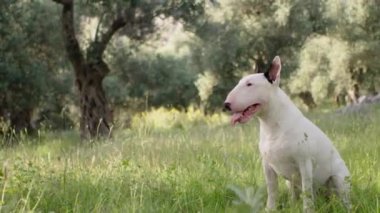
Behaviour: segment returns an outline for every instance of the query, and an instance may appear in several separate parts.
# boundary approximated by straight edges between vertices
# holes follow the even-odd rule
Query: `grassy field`
[[[176,111],[170,112],[160,110],[135,117],[132,129],[115,131],[113,138],[106,142],[80,143],[79,137],[75,131],[61,132],[42,132],[34,139],[22,138],[19,146],[0,149],[0,161],[3,166],[0,183],[1,197],[0,212],[22,212],[26,211],[47,212],[262,212],[266,197],[265,187],[258,150],[258,128],[257,121],[235,127],[229,125],[227,116],[219,115],[204,117],[198,112],[180,113]],[[380,110],[376,109],[366,113],[351,115],[323,114],[322,113],[309,115],[331,138],[345,160],[352,174],[352,194],[353,212],[380,212]],[[301,202],[291,203],[282,179],[278,212],[300,212],[302,208]],[[344,212],[344,208],[337,199],[326,200],[319,197],[316,202],[317,212]]]

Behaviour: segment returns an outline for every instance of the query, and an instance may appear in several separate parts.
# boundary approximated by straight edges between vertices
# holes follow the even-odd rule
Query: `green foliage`
[[[242,0],[240,1],[220,1],[218,7],[207,7],[204,23],[198,27],[195,33],[201,39],[193,41],[192,50],[193,59],[197,66],[196,67],[201,73],[212,72],[217,81],[212,89],[212,94],[208,96],[207,100],[206,109],[212,109],[219,108],[227,93],[243,75],[257,71],[264,72],[275,55],[280,55],[284,61],[283,68],[287,71],[282,73],[286,83],[287,76],[290,76],[297,66],[298,58],[298,53],[308,36],[317,33],[325,33],[330,25],[330,21],[322,16],[325,10],[324,4],[313,1],[283,1],[279,2],[247,1]]]
[[[46,5],[39,1],[27,2],[12,1],[0,6],[0,33],[1,37],[0,42],[0,74],[1,78],[0,87],[0,116],[11,120],[11,126],[17,129],[25,128],[29,128],[31,120],[32,112],[38,107],[42,106],[41,102],[44,101],[51,105],[58,104],[63,105],[62,100],[57,100],[68,92],[71,83],[64,80],[67,78],[62,71],[63,67],[61,46],[55,41],[60,38],[56,32],[58,30],[55,22],[59,20],[50,4]],[[24,125],[18,125],[17,116],[24,113],[29,114],[20,120],[25,119]]]
[[[265,188],[258,148],[258,131],[256,122],[232,128],[229,124],[215,125],[210,117],[201,119],[209,119],[210,125],[203,123],[193,125],[194,120],[186,119],[185,124],[188,128],[182,129],[176,127],[165,129],[160,128],[151,129],[151,122],[162,119],[161,115],[153,111],[148,122],[143,119],[136,129],[119,131],[106,143],[98,143],[86,144],[80,143],[79,135],[72,132],[57,133],[43,132],[35,140],[25,139],[22,146],[0,150],[0,161],[4,168],[0,174],[0,184],[3,199],[0,207],[2,211],[71,212],[209,212],[239,212],[252,210],[251,206],[259,210],[265,205]],[[329,135],[349,167],[352,175],[352,206],[354,212],[376,212],[379,208],[377,200],[380,199],[379,148],[378,138],[380,130],[379,109],[366,113],[349,115],[323,114],[312,114],[313,120]],[[282,212],[302,212],[302,201],[291,202],[285,184],[281,178],[279,194],[279,207]],[[321,197],[316,198],[316,212],[344,212],[344,208],[336,197],[330,200]],[[187,114],[181,114],[180,118],[187,118]]]
[[[338,3],[335,1],[325,1],[326,8],[328,8],[324,14],[325,19],[329,19],[335,26],[329,26],[327,33],[315,35],[307,39],[302,48],[299,59],[299,67],[296,74],[290,81],[290,88],[293,94],[304,91],[310,91],[317,102],[322,102],[327,98],[335,95],[341,92],[351,89],[354,84],[360,85],[364,96],[372,90],[377,91],[380,85],[378,83],[380,65],[378,60],[374,56],[379,54],[379,31],[377,27],[378,23],[373,20],[379,17],[380,7],[376,2],[372,1],[369,2],[365,1]],[[310,87],[306,82],[312,82]]]
[[[347,89],[352,84],[351,75],[345,71],[349,69],[349,60],[350,48],[345,42],[326,36],[316,36],[306,41],[300,55],[300,64],[296,74],[290,79],[290,91],[295,94],[298,92],[306,91],[310,91],[315,99],[318,103],[322,101],[327,97],[335,93],[336,94],[340,91]],[[311,84],[305,84],[305,82],[311,82]]]
[[[279,55],[283,58],[282,87],[290,91],[292,95],[298,95],[303,92],[310,92],[317,103],[321,103],[343,91],[347,91],[355,84],[359,84],[363,94],[378,91],[379,73],[379,62],[374,56],[378,55],[378,22],[373,21],[380,15],[378,3],[322,1],[297,1],[293,0],[277,2],[247,1],[242,0],[233,2],[225,1],[220,1],[220,6],[216,8],[210,7],[206,12],[207,21],[198,29],[197,34],[201,39],[201,43],[195,42],[200,46],[194,45],[194,56],[202,72],[211,71],[217,76],[218,81],[208,99],[208,103],[211,108],[218,107],[223,100],[224,96],[242,74],[246,74],[252,65],[260,71],[265,71],[268,63],[275,55]]]
[[[331,101],[333,97],[339,93],[343,94],[355,84],[359,85],[362,94],[379,92],[380,73],[379,50],[380,29],[379,25],[380,7],[375,1],[334,1],[295,0],[277,1],[243,0],[233,1],[226,0],[212,1],[185,0],[153,1],[147,0],[139,1],[125,0],[109,1],[101,0],[91,1],[81,0],[75,2],[75,26],[81,46],[87,51],[84,55],[90,56],[93,50],[90,45],[97,41],[102,33],[106,32],[113,20],[120,15],[127,15],[132,21],[114,35],[104,55],[112,71],[103,82],[109,100],[117,108],[127,108],[131,111],[141,111],[154,107],[172,107],[184,109],[192,105],[201,107],[206,113],[219,110],[227,93],[242,76],[257,71],[264,72],[275,55],[280,55],[283,62],[282,87],[293,96],[311,93],[315,102],[320,105]],[[63,46],[58,6],[52,1],[13,1],[0,5],[0,116],[9,121],[9,113],[15,115],[20,111],[39,112],[52,121],[45,125],[54,127],[65,126],[59,123],[78,114],[69,114],[76,109],[70,106],[77,102],[73,95],[73,78],[72,67],[68,65]]]
[[[122,83],[120,89],[113,90],[114,85],[111,85],[110,79],[105,79],[105,86],[109,91],[113,91],[116,93],[109,93],[111,97],[114,97],[114,103],[120,103],[129,104],[135,109],[143,110],[147,107],[168,106],[180,108],[186,107],[197,100],[197,91],[194,84],[195,76],[188,64],[188,59],[185,57],[179,57],[158,53],[140,52],[133,56],[129,56],[127,61],[124,57],[117,57],[113,63],[116,69],[120,71],[115,77],[109,76],[112,78],[117,79]],[[123,90],[125,94],[120,94]],[[136,99],[141,101],[135,101]]]
[[[35,99],[39,97],[34,94],[39,94],[43,89],[39,85],[43,86],[44,79],[42,78],[37,79],[36,76],[40,75],[44,72],[41,64],[32,59],[30,51],[33,51],[30,48],[26,49],[27,38],[30,36],[23,30],[26,26],[15,24],[18,23],[27,25],[26,21],[29,17],[23,14],[24,10],[21,6],[15,3],[12,3],[1,6],[1,12],[0,33],[2,36],[0,47],[1,61],[0,66],[2,83],[1,81],[0,87],[2,95],[2,102],[6,101],[9,108],[20,107],[18,106],[30,107],[27,105],[34,105],[39,101]],[[26,96],[31,97],[27,101],[22,94],[16,92],[19,90],[23,90]],[[29,81],[30,78],[36,81]]]

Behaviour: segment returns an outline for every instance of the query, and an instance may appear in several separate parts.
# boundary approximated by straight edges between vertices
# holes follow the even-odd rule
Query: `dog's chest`
[[[261,155],[263,160],[267,163],[274,169],[276,173],[283,176],[287,179],[289,179],[296,174],[298,174],[299,169],[294,159],[293,153],[291,144],[287,143],[288,142],[283,140],[277,139],[279,140],[272,141],[264,140],[260,141],[259,147]]]

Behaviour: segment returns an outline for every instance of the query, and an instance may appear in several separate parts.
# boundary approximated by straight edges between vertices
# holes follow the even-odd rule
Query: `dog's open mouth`
[[[231,122],[234,126],[237,123],[244,123],[250,120],[253,116],[259,109],[260,108],[260,104],[254,104],[248,107],[243,111],[238,112],[234,112],[231,118]]]

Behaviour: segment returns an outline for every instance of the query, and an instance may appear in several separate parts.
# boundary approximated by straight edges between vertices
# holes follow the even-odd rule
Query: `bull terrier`
[[[264,73],[252,74],[242,78],[239,82],[228,95],[223,106],[233,113],[231,119],[232,124],[240,123],[244,123],[251,119],[255,114],[258,117],[260,125],[260,133],[259,146],[267,188],[267,198],[266,209],[271,210],[276,209],[276,201],[278,193],[278,176],[284,177],[290,190],[292,199],[297,199],[302,191],[304,212],[313,212],[314,207],[313,202],[315,191],[323,185],[328,191],[337,194],[342,200],[346,208],[350,209],[350,202],[349,198],[350,184],[348,180],[350,173],[340,155],[327,136],[314,124],[306,118],[279,86],[281,69],[281,64],[280,57],[276,56],[272,62],[270,68]]]

